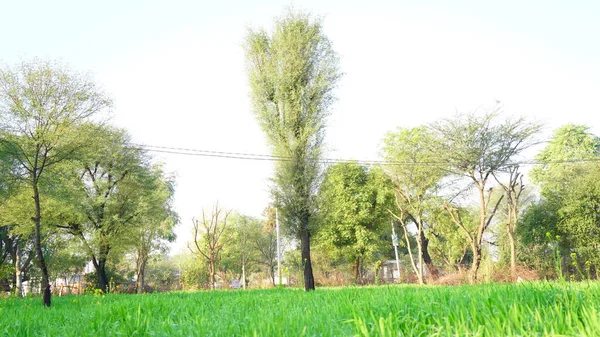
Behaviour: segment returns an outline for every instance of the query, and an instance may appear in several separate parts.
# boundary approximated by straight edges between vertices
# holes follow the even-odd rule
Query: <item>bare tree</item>
[[[210,289],[215,289],[215,279],[216,271],[220,258],[220,254],[228,238],[222,237],[227,227],[227,220],[231,211],[223,212],[216,203],[209,217],[207,217],[204,208],[202,211],[202,221],[192,218],[193,226],[193,247],[188,242],[188,248],[192,253],[200,256],[207,261],[209,269],[209,273]]]

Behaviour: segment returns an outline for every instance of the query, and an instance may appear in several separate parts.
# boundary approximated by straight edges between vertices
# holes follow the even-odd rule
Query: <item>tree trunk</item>
[[[354,279],[357,284],[360,284],[360,259],[361,258],[357,257],[354,262],[353,269]]]
[[[106,272],[106,257],[102,257],[98,259],[97,278],[99,289],[105,294],[107,293],[108,287],[108,278]]]
[[[302,262],[304,266],[304,280],[305,290],[308,291],[315,290],[315,285],[312,267],[310,255],[310,234],[308,230],[308,221],[307,217],[301,222],[301,254]]]
[[[35,233],[34,244],[37,256],[38,256],[38,262],[42,275],[41,285],[42,299],[43,306],[50,307],[51,305],[51,294],[48,269],[45,260],[41,246],[41,212],[40,197],[38,187],[38,180],[34,173],[33,182],[33,188],[35,207],[35,217],[33,218],[35,225]]]
[[[480,204],[480,219],[479,224],[477,230],[476,236],[472,238],[473,260],[469,278],[470,284],[474,284],[477,282],[478,274],[477,276],[481,261],[481,243],[483,238],[483,234],[485,230],[487,217],[487,204],[485,201],[485,191],[484,193],[485,184],[478,185]]]
[[[270,274],[272,282],[272,283],[274,287],[276,286],[275,279],[275,269],[273,265],[269,266],[269,268]]]
[[[438,269],[435,266],[432,261],[432,259],[428,251],[428,249],[429,239],[425,236],[424,231],[421,231],[420,239],[421,243],[422,251],[422,260],[425,265],[427,268],[432,279],[434,279],[434,280],[438,277],[439,273]]]
[[[17,297],[21,297],[22,295],[21,269],[20,246],[18,240],[15,240],[16,243],[15,248],[15,293]]]
[[[209,262],[209,275],[210,289],[213,290],[215,289],[215,261],[214,256],[211,256],[211,260]]]
[[[139,258],[142,260],[138,262],[137,274],[137,278],[136,282],[137,292],[139,294],[143,294],[145,285],[145,269],[147,261],[147,259],[143,258]]]
[[[507,224],[507,228],[506,226],[508,236],[511,253],[510,259],[511,269],[511,278],[513,282],[516,282],[517,278],[516,261],[516,251],[514,234],[511,229],[509,224]]]
[[[417,276],[419,275],[419,271],[417,267],[417,262],[415,262],[415,258],[413,254],[412,253],[412,249],[407,229],[406,224],[403,220],[399,219],[401,226],[403,230],[405,241],[408,252],[409,257],[413,270]],[[400,270],[398,270],[398,274],[399,276],[398,280],[400,280]],[[396,255],[396,259],[398,260],[397,250],[395,251]],[[392,229],[393,231],[393,226]],[[399,269],[399,264],[398,267]]]
[[[477,283],[478,277],[478,271],[480,266],[481,260],[481,245],[478,245],[475,243],[472,244],[473,255],[473,259],[471,269],[469,275],[469,280],[470,284],[474,284]]]
[[[420,238],[423,234],[423,229],[421,219],[419,218],[417,223],[416,223],[418,231],[417,245],[418,251],[418,259],[417,272],[417,276],[419,284],[424,284],[423,271],[423,253],[422,242]]]
[[[242,265],[242,288],[245,289],[246,289],[246,276],[245,269],[245,265],[246,264]]]

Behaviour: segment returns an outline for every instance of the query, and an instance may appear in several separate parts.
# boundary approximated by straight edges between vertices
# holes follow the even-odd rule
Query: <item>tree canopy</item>
[[[338,67],[338,57],[332,48],[331,43],[324,34],[321,22],[307,14],[290,10],[286,15],[278,19],[271,34],[263,29],[249,31],[245,44],[246,56],[253,108],[257,120],[266,135],[274,157],[281,159],[276,163],[273,181],[273,193],[286,225],[301,241],[302,260],[305,268],[305,290],[311,290],[315,288],[310,256],[310,233],[309,226],[315,210],[314,199],[317,189],[322,168],[320,162],[325,131],[326,119],[330,107],[334,100],[333,90],[341,74]]]

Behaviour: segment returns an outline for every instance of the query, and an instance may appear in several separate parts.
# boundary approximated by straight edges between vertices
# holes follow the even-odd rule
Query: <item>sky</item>
[[[272,28],[275,19],[284,14],[289,5],[323,19],[324,30],[340,57],[340,67],[344,74],[336,90],[337,101],[332,108],[327,128],[326,157],[365,160],[378,159],[380,141],[386,133],[398,127],[414,127],[452,116],[457,112],[472,112],[500,101],[507,115],[526,117],[545,124],[540,140],[550,139],[553,130],[567,123],[587,124],[595,134],[600,134],[600,19],[600,2],[596,1],[351,1],[180,1],[25,1],[0,0],[0,63],[9,66],[34,57],[61,61],[78,71],[88,73],[115,101],[111,124],[128,130],[136,143],[170,147],[229,152],[270,154],[266,140],[251,111],[243,45],[248,29]],[[181,219],[173,251],[180,250],[191,237],[191,219],[218,201],[221,207],[258,217],[270,201],[268,189],[273,163],[268,161],[254,161],[152,153],[178,179],[174,205]]]

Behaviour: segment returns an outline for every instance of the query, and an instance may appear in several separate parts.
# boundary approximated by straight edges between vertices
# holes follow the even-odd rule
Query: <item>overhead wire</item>
[[[137,148],[152,152],[179,155],[221,158],[230,159],[279,162],[293,161],[293,157],[280,156],[264,154],[207,150],[177,147],[173,147],[144,144],[133,144]],[[317,160],[318,163],[327,164],[354,162],[366,165],[403,166],[413,166],[417,165],[426,166],[443,166],[447,164],[443,162],[409,162],[376,160],[363,160],[335,158],[325,158]],[[529,160],[515,161],[506,166],[527,165],[539,165],[565,163],[592,162],[600,162],[600,158],[583,158],[581,159],[572,159],[556,160],[545,162],[534,160]]]

